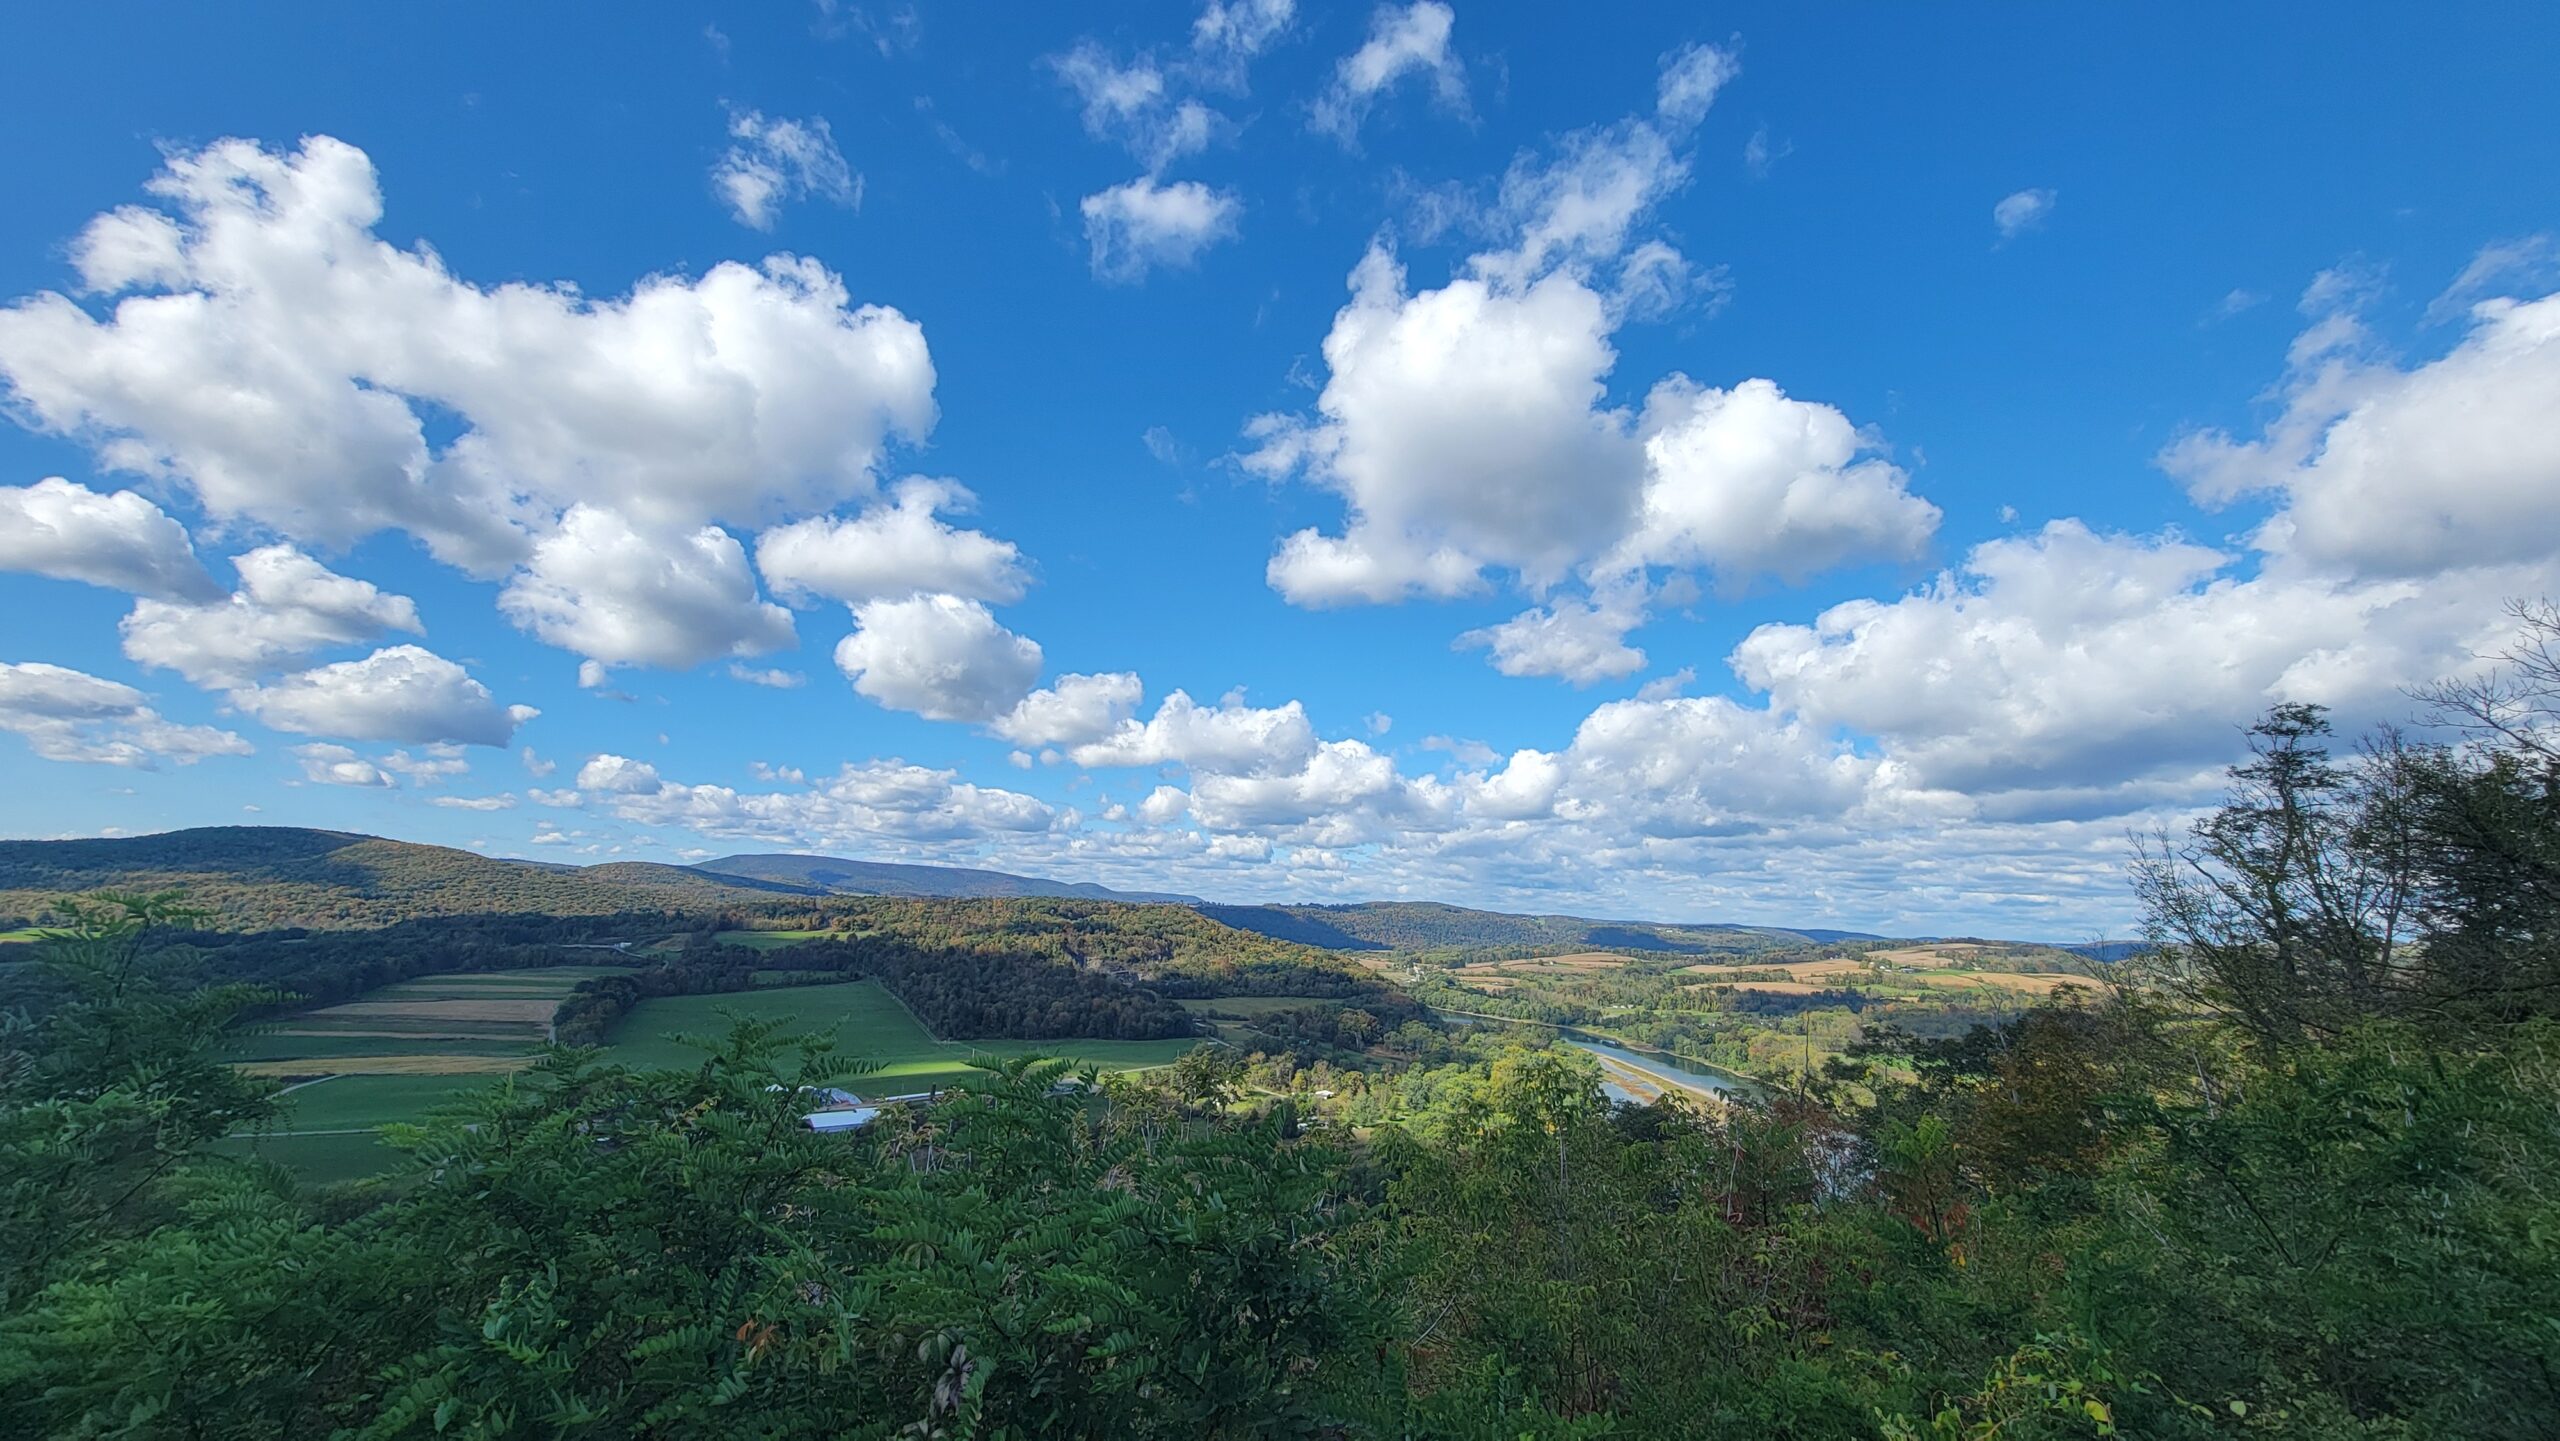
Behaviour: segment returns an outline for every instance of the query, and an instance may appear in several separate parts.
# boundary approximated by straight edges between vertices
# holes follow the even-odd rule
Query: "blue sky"
[[[0,831],[63,836],[245,822],[333,826],[568,861],[785,848],[972,863],[1238,899],[1436,898],[1514,908],[2077,937],[2123,928],[2125,835],[2187,814],[2265,703],[2309,698],[2356,724],[2407,712],[2400,690],[2497,648],[2502,599],[2549,592],[2559,540],[2559,105],[2546,76],[2560,21],[2542,6],[1943,13],[1855,7],[1344,6],[1217,0],[1161,7],[442,7],[404,12],[41,11],[11,18],[0,95],[14,131],[0,244],[0,744]]]

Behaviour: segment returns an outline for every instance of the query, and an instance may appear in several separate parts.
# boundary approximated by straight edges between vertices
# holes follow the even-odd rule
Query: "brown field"
[[[1911,947],[1872,953],[1870,960],[1908,966],[1941,966],[1973,960],[1985,954],[1987,948],[1973,945],[1940,945]]]
[[[1864,974],[1869,968],[1863,961],[1846,958],[1828,958],[1814,961],[1790,963],[1783,967],[1794,979],[1805,980],[1831,976]]]
[[[510,1074],[523,1069],[536,1058],[530,1056],[408,1055],[358,1056],[248,1062],[234,1067],[245,1074],[269,1077],[324,1074],[347,1075],[461,1075]]]
[[[1922,975],[1909,978],[1931,986],[1949,988],[1984,986],[2037,995],[2046,995],[2063,988],[2097,989],[2099,983],[2089,977],[2065,974],[2031,974],[1984,972],[1974,972],[1957,975],[1941,974]]]
[[[1607,970],[1623,968],[1630,964],[1628,957],[1607,953],[1591,952],[1536,959],[1514,963],[1519,966],[1561,967],[1576,970]]]
[[[522,1033],[518,1028],[483,1026],[466,1030],[431,1030],[334,1028],[320,1029],[273,1028],[264,1030],[260,1034],[307,1037],[351,1037],[396,1039],[408,1041],[443,1040],[488,1041],[522,1041]]]
[[[1678,1082],[1605,1056],[1598,1056],[1603,1071],[1641,1104],[1648,1104],[1668,1094],[1695,1102],[1706,1102],[1720,1109],[1725,1103],[1725,1098],[1711,1090]]]
[[[1762,964],[1702,964],[1683,967],[1681,973],[1730,976],[1739,973],[1783,972],[1790,980],[1800,982],[1842,977],[1855,978],[1864,977],[1870,968],[1862,961],[1845,958],[1827,958],[1812,961]]]
[[[1604,972],[1623,968],[1630,964],[1628,957],[1605,953],[1589,952],[1557,956],[1474,962],[1457,968],[1455,975],[1468,979],[1491,974],[1529,975],[1571,975]]]
[[[547,1025],[561,1002],[557,993],[527,999],[482,999],[350,1002],[305,1013],[305,1019],[314,1020],[377,1018],[425,1021],[512,1022],[537,1026]]]

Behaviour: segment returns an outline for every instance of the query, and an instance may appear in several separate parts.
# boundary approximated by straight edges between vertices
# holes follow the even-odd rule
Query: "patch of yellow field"
[[[1870,969],[1863,961],[1836,957],[1810,961],[1754,964],[1750,963],[1703,964],[1683,967],[1681,973],[1721,976],[1782,974],[1790,982],[1830,981],[1834,984],[1852,983],[1867,978]],[[1761,984],[1746,981],[1739,984]]]
[[[1975,960],[1986,953],[1986,947],[1966,944],[1947,944],[1908,947],[1871,953],[1869,960],[1907,966],[1936,967]]]
[[[378,1018],[417,1020],[516,1022],[539,1025],[549,1022],[560,1005],[560,997],[555,995],[532,999],[470,999],[403,1001],[356,1001],[308,1012],[304,1018],[310,1020]]]
[[[1719,1108],[1726,1104],[1725,1098],[1706,1088],[1670,1080],[1651,1071],[1636,1067],[1606,1056],[1596,1056],[1603,1071],[1640,1104],[1651,1104],[1667,1095],[1693,1102],[1708,1102]]]
[[[1976,987],[1988,987],[2045,996],[2063,988],[2097,989],[2100,983],[2090,978],[2076,975],[2043,973],[2031,974],[1988,972],[1973,972],[1958,975],[1934,974],[1906,977],[1934,987],[1960,989]]]
[[[1836,957],[1811,961],[1788,963],[1777,969],[1783,969],[1794,979],[1800,981],[1832,976],[1862,976],[1870,969],[1863,961]]]
[[[514,1041],[522,1038],[510,1032],[491,1030],[485,1026],[480,1029],[450,1032],[343,1028],[311,1029],[278,1028],[259,1032],[278,1036],[386,1038],[408,1041],[443,1040],[486,1041]]]
[[[324,1074],[359,1075],[454,1075],[509,1074],[523,1069],[537,1058],[530,1056],[407,1055],[331,1057],[248,1062],[234,1068],[252,1076],[275,1077]]]
[[[1627,957],[1602,952],[1587,952],[1559,956],[1471,962],[1457,968],[1455,974],[1463,978],[1492,974],[1533,975],[1571,975],[1610,971],[1626,967],[1630,963]]]
[[[1630,963],[1627,957],[1602,952],[1589,952],[1537,959],[1516,964],[1523,966],[1534,965],[1565,968],[1575,970],[1608,970],[1624,968]]]

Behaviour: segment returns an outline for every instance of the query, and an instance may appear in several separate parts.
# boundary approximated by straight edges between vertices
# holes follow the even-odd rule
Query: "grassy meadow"
[[[378,1138],[381,1125],[418,1119],[432,1108],[485,1087],[531,1063],[548,1037],[551,1013],[579,982],[624,968],[597,966],[564,966],[521,971],[456,973],[420,977],[369,991],[355,1001],[304,1011],[249,1027],[232,1037],[227,1048],[233,1063],[246,1072],[287,1083],[279,1116],[265,1134],[233,1137],[224,1149],[273,1161],[314,1185],[376,1174],[397,1158]]]
[[[397,1158],[378,1138],[381,1125],[416,1120],[435,1107],[497,1083],[536,1060],[557,1006],[580,981],[628,969],[609,966],[562,966],[535,970],[434,974],[379,988],[351,1001],[268,1020],[235,1035],[226,1050],[239,1069],[285,1083],[280,1115],[264,1134],[231,1137],[223,1149],[271,1160],[315,1185],[376,1174]],[[878,1063],[879,1069],[851,1080],[850,1088],[867,1095],[901,1094],[947,1086],[969,1072],[972,1060],[1039,1052],[1114,1070],[1164,1065],[1198,1042],[1192,1039],[947,1042],[934,1039],[897,999],[875,982],[842,982],[643,1001],[618,1023],[606,1047],[607,1060],[635,1067],[686,1067],[705,1052],[676,1038],[685,1034],[716,1042],[736,1017],[785,1021],[793,1031],[829,1034],[848,1058]],[[1275,1001],[1238,1001],[1224,1006],[1276,1008]],[[805,939],[794,932],[743,933]]]
[[[834,931],[801,929],[797,930],[733,930],[721,932],[717,938],[721,943],[759,950],[776,950],[807,941],[832,938],[840,934]]]
[[[970,1071],[972,1059],[1033,1053],[1067,1056],[1108,1069],[1136,1069],[1168,1063],[1198,1042],[1192,1039],[1136,1041],[1092,1040],[949,1042],[935,1040],[892,995],[875,982],[862,981],[727,994],[662,998],[642,1002],[619,1024],[608,1045],[611,1059],[635,1066],[687,1066],[699,1060],[704,1052],[675,1038],[682,1034],[713,1040],[726,1032],[730,1016],[785,1021],[796,1031],[830,1035],[848,1058],[877,1063],[878,1069],[853,1081],[848,1088],[863,1094],[900,1094],[947,1085]]]
[[[230,1043],[230,1060],[251,1073],[284,1080],[329,1076],[491,1075],[522,1068],[549,1037],[551,1014],[579,982],[625,968],[590,966],[565,966],[523,971],[430,975],[379,988],[351,1002],[304,1011],[246,1029]]]

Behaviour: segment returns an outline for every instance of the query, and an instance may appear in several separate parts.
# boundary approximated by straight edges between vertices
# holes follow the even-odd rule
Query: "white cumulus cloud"
[[[80,581],[166,601],[201,602],[220,597],[221,591],[198,560],[184,527],[153,503],[130,490],[103,494],[54,476],[26,487],[0,488],[0,569]]]
[[[2280,387],[2286,406],[2258,437],[2241,441],[2220,430],[2192,431],[2165,450],[2161,463],[2209,505],[2267,492],[2283,500],[2282,512],[2258,537],[2259,543],[2321,569],[2356,575],[2420,576],[2454,566],[2537,561],[2560,552],[2560,430],[2550,420],[2560,409],[2560,293],[2529,300],[2495,297],[2475,304],[2470,329],[2446,355],[2406,369],[2356,353],[2352,317],[2329,310],[2317,293],[2305,301],[2316,322],[2295,345],[2292,367]]]
[[[495,746],[508,746],[517,726],[537,713],[530,706],[500,706],[490,691],[455,663],[413,644],[377,650],[367,657],[313,668],[232,692],[232,704],[272,728],[293,733],[419,744],[442,742]]]
[[[389,788],[396,785],[395,778],[347,746],[331,743],[313,743],[291,747],[292,753],[300,763],[305,779],[316,784],[366,788]]]
[[[288,543],[248,551],[232,560],[241,585],[227,600],[202,605],[142,598],[120,625],[124,654],[144,666],[174,670],[201,687],[238,687],[328,647],[371,641],[393,630],[419,635],[424,630],[412,599],[384,592],[371,583],[337,574]]]
[[[1646,666],[1645,652],[1625,644],[1624,635],[1644,618],[1634,597],[1613,595],[1589,601],[1561,596],[1549,606],[1533,608],[1495,626],[1465,633],[1455,641],[1460,648],[1487,647],[1493,666],[1504,675],[1557,677],[1578,686],[1632,675]]]
[[[606,668],[638,664],[684,670],[716,658],[759,654],[791,645],[795,634],[789,612],[759,596],[742,544],[720,527],[643,529],[613,510],[582,504],[572,508],[500,594],[499,608],[530,634]]]
[[[1006,630],[980,602],[952,595],[934,594],[867,602],[854,607],[856,629],[837,646],[834,658],[857,692],[890,709],[905,711],[938,720],[988,723],[1011,709],[1030,691],[1040,672],[1042,653],[1037,643]]]
[[[1851,561],[1916,558],[1934,534],[1942,514],[1937,506],[1907,491],[1908,475],[1887,460],[1868,453],[1870,445],[1844,413],[1828,405],[1791,399],[1773,382],[1754,378],[1722,391],[1676,375],[1654,387],[1640,425],[1646,462],[1641,519],[1610,559],[1611,566],[1701,566],[1735,578],[1770,574],[1793,582]]]
[[[965,512],[974,507],[974,496],[955,482],[916,477],[898,483],[890,504],[874,506],[852,519],[830,516],[814,517],[765,531],[757,541],[757,564],[775,594],[798,603],[824,597],[851,603],[937,592],[990,602],[1018,600],[1029,582],[1018,547],[979,532],[954,528],[938,518],[938,511]]]
[[[253,748],[237,734],[213,727],[168,722],[149,706],[143,693],[129,686],[65,667],[40,662],[0,663],[0,729],[21,735],[35,755],[48,760],[154,770],[163,759],[184,766],[210,756],[251,754]]]
[[[1028,694],[1011,710],[988,727],[998,737],[1026,747],[1086,746],[1113,734],[1131,719],[1143,696],[1142,682],[1133,672],[1098,674],[1069,674],[1058,677],[1051,685]]]
[[[316,136],[287,151],[235,139],[172,155],[149,187],[157,209],[131,205],[98,217],[71,248],[86,296],[42,292],[0,308],[0,387],[32,425],[91,444],[101,466],[184,489],[217,525],[259,527],[306,547],[345,547],[385,529],[409,532],[438,558],[482,579],[520,574],[512,612],[539,634],[605,663],[683,664],[780,643],[788,618],[761,603],[725,526],[760,527],[869,496],[888,446],[925,437],[935,419],[933,366],[920,327],[894,309],[855,303],[838,277],[812,260],[777,254],[756,267],[724,262],[695,277],[655,274],[619,297],[592,298],[567,285],[477,285],[456,276],[430,247],[396,248],[374,234],[385,200],[370,158],[344,142]],[[625,536],[666,553],[652,574],[625,580],[582,563],[581,552],[635,553]]]

